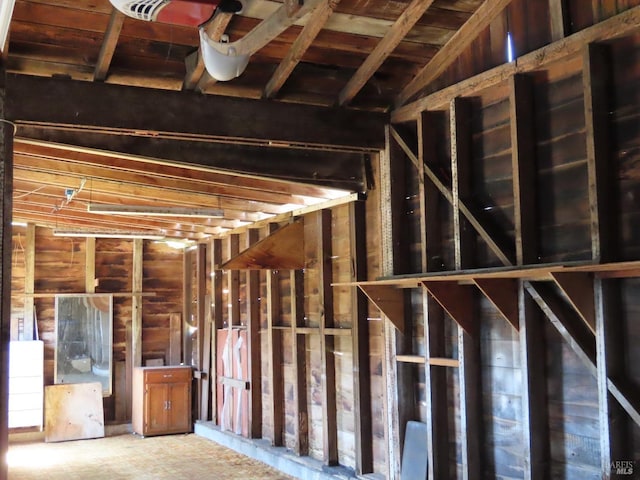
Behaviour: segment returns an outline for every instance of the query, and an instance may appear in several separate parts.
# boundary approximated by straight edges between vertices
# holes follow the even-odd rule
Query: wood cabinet
[[[192,428],[191,411],[191,398],[192,368],[188,366],[176,366],[166,367],[134,367],[133,382],[132,422],[134,432],[141,435],[146,436],[190,432]]]

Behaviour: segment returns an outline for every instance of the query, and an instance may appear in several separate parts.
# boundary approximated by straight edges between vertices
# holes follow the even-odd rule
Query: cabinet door
[[[168,427],[170,431],[181,432],[187,432],[191,431],[190,395],[190,383],[177,383],[168,385],[169,410],[167,411],[168,417]]]
[[[156,384],[150,383],[146,385],[145,394],[145,418],[144,435],[160,434],[166,432],[168,425],[168,392],[171,385],[165,384]]]

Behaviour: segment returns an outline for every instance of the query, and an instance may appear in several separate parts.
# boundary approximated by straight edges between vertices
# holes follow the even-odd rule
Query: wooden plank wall
[[[639,0],[595,0],[587,2],[583,0],[512,0],[507,8],[490,23],[448,69],[424,91],[431,93],[496,66],[507,62],[507,33],[511,34],[515,56],[518,57],[559,39],[598,23],[639,4]],[[565,18],[559,18],[559,12],[563,12]]]
[[[85,291],[85,270],[86,266],[85,239],[54,237],[49,229],[36,227],[35,244],[35,305],[39,338],[45,342],[45,356],[44,373],[45,385],[53,385],[54,375],[55,317],[55,299],[53,295],[57,293],[81,293]],[[157,358],[168,360],[170,313],[182,312],[182,250],[171,249],[166,244],[145,241],[143,291],[157,294],[143,298],[143,342],[142,359]],[[127,391],[119,386],[115,371],[121,371],[117,365],[126,363],[128,348],[127,330],[131,322],[132,306],[131,294],[132,276],[133,243],[129,240],[107,239],[96,239],[95,271],[98,282],[96,292],[123,294],[114,297],[113,351],[114,371],[114,395],[104,398],[105,421],[126,421],[116,406],[128,403],[123,398]],[[14,267],[15,275],[12,280],[12,308],[17,319],[20,315],[20,306],[24,304],[25,293],[23,252],[26,247],[21,227],[16,227],[13,233]]]
[[[525,264],[592,260],[594,240],[585,111],[585,87],[582,52],[530,73],[532,121],[522,117],[516,128],[525,130],[512,137],[511,114],[526,115],[525,109],[511,107],[512,98],[525,101],[523,85],[510,86],[507,82],[468,94],[468,129],[471,135],[471,190],[457,200],[475,215],[495,243],[503,247],[508,261],[516,264],[516,217],[514,207],[513,138],[523,139],[531,133],[534,147],[527,152],[534,168],[536,196],[520,200],[535,203],[533,222],[535,252]],[[522,337],[483,295],[472,320],[480,326],[480,372],[482,401],[480,438],[482,478],[522,478],[529,467],[525,440],[526,416],[547,418],[549,438],[532,438],[531,454],[544,465],[535,478],[609,478],[611,468],[604,459],[615,461],[624,450],[629,458],[638,457],[640,428],[623,412],[622,417],[629,430],[627,439],[601,439],[609,429],[602,425],[602,400],[593,366],[582,360],[543,315],[545,341],[538,347],[544,356],[529,361],[545,362],[546,379],[547,405],[524,405],[527,369],[523,366]],[[638,161],[640,153],[640,95],[636,86],[640,83],[640,34],[609,42],[604,49],[605,65],[612,65],[610,87],[604,90],[607,116],[605,123],[613,138],[604,160],[616,173],[614,193],[619,197],[603,215],[616,217],[612,223],[618,226],[613,254],[617,260],[638,260]],[[427,216],[441,213],[432,237],[415,240],[422,216],[406,214],[420,208],[416,182],[406,181],[404,197],[411,200],[410,208],[400,212],[404,221],[413,223],[397,241],[405,243],[409,259],[430,238],[441,239],[439,269],[452,270],[451,204],[439,194],[436,206],[426,206]],[[638,280],[607,280],[608,301],[620,307],[624,321],[623,344],[613,347],[624,351],[626,380],[638,389]],[[467,478],[460,460],[460,425],[461,401],[456,369],[447,369],[451,478]],[[394,126],[399,135],[390,141],[404,143],[405,169],[413,163],[420,147],[413,123]],[[446,150],[430,146],[424,160],[446,188],[451,186],[448,168],[442,167],[450,158]],[[476,235],[475,254],[470,263],[474,268],[505,265],[481,235]],[[448,136],[448,104],[423,114],[429,124],[437,127],[441,118],[445,137],[435,139],[444,145]],[[423,313],[420,289],[414,289],[410,306],[413,335]],[[445,329],[447,355],[458,358],[453,322]],[[415,260],[407,266],[405,257],[397,274],[415,272]],[[423,356],[420,343],[414,342],[411,350],[400,353]],[[567,299],[556,286],[549,294],[559,299]],[[423,409],[414,410],[414,419],[424,421]],[[417,392],[423,389],[420,379],[409,385]],[[605,319],[611,326],[619,321],[617,316]],[[623,450],[615,449],[619,441],[625,444]],[[510,100],[510,87],[517,90]],[[610,443],[612,454],[604,454]],[[530,236],[518,241],[532,242]],[[408,385],[398,385],[400,392]]]

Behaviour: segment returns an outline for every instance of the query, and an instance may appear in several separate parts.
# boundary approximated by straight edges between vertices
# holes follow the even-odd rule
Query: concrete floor
[[[194,434],[160,436],[142,438],[131,433],[98,439],[51,443],[45,443],[41,441],[10,444],[8,457],[9,469],[9,480],[85,480],[102,479],[119,480],[123,479],[140,480],[204,480],[208,479],[241,480],[287,480],[292,478],[258,461],[246,457],[212,441]]]

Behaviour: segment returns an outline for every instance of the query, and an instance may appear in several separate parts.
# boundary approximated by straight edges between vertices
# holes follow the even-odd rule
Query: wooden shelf
[[[481,268],[470,270],[449,271],[382,277],[376,280],[356,282],[343,282],[331,284],[335,286],[379,286],[386,285],[401,288],[417,288],[422,286],[424,282],[456,281],[463,283],[472,283],[477,279],[519,279],[533,281],[552,281],[554,273],[568,273],[573,272],[590,273],[599,278],[627,278],[640,276],[640,261],[623,262],[596,264],[589,262],[570,262],[508,267]]]

